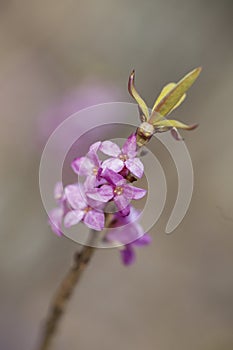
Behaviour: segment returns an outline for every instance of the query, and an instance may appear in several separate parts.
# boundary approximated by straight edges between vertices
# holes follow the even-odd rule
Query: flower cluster
[[[104,211],[106,205],[110,202],[115,203],[116,211],[112,219],[114,226],[106,236],[106,240],[110,242],[117,242],[125,247],[121,250],[122,261],[127,265],[133,262],[135,257],[133,247],[138,246],[142,246],[150,243],[149,236],[144,234],[140,225],[136,222],[138,216],[131,204],[131,200],[137,200],[143,198],[146,194],[146,190],[133,186],[128,180],[129,174],[137,178],[141,178],[144,173],[144,168],[143,164],[137,155],[137,151],[136,134],[132,134],[126,141],[121,150],[118,145],[110,141],[99,141],[90,146],[88,153],[85,157],[76,158],[71,165],[72,169],[77,175],[86,177],[83,183],[78,182],[74,184],[68,185],[64,188],[61,183],[56,184],[54,192],[54,196],[57,202],[58,206],[49,213],[49,221],[52,229],[57,235],[62,236],[62,225],[67,228],[82,222],[91,229],[98,231],[102,231],[105,226],[106,215]],[[103,161],[99,159],[98,151],[110,157]],[[127,223],[127,230],[123,228]]]
[[[148,143],[153,134],[170,131],[172,136],[177,140],[181,140],[177,129],[190,130],[196,129],[197,125],[187,125],[178,121],[165,118],[184,101],[187,91],[195,82],[201,71],[201,67],[197,67],[176,83],[169,83],[162,90],[155,102],[151,112],[135,87],[135,71],[131,73],[128,83],[128,91],[138,104],[141,123],[134,134],[129,137],[121,149],[118,145],[110,141],[97,142],[90,146],[87,156],[74,159],[71,165],[74,172],[80,176],[86,176],[83,184],[79,183],[68,185],[64,189],[61,183],[56,184],[54,195],[58,206],[49,213],[49,219],[52,230],[58,235],[62,236],[62,225],[69,227],[82,222],[90,228],[97,231],[101,231],[105,228],[106,216],[104,210],[108,202],[113,202],[117,210],[113,216],[110,225],[111,229],[106,235],[105,240],[122,244],[121,254],[122,260],[125,265],[131,264],[135,260],[134,247],[148,245],[151,240],[150,236],[144,233],[137,221],[139,214],[131,205],[131,201],[139,199],[145,196],[146,190],[132,186],[129,180],[133,178],[142,178],[144,171],[144,167],[137,154],[138,148]],[[104,161],[99,160],[98,151],[110,157]]]

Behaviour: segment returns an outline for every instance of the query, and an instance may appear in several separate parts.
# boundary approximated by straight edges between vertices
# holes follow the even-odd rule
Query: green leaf
[[[174,127],[178,129],[192,130],[196,128],[198,126],[197,124],[191,125],[187,125],[181,122],[174,120],[169,120],[165,119],[163,120],[153,124],[156,130],[156,128],[159,128],[163,127],[168,128],[173,128]]]
[[[159,97],[159,102],[156,101],[152,114],[158,112],[160,115],[165,116],[171,112],[174,109],[179,106],[182,101],[184,100],[186,91],[190,88],[195,81],[199,75],[201,71],[201,67],[198,67],[189,73],[182,79],[176,84],[172,83],[168,84],[165,88],[164,93],[162,89],[162,91]],[[153,125],[156,121],[156,118],[153,118]]]
[[[152,113],[154,111],[162,99],[176,87],[178,85],[175,83],[169,83],[163,88],[160,94],[156,100],[154,105],[152,109]],[[186,96],[186,94],[183,94],[179,101],[177,103],[172,109],[169,113],[170,113],[180,105],[184,100]]]
[[[146,104],[142,98],[140,96],[136,90],[135,85],[135,72],[134,69],[130,75],[128,83],[128,88],[129,92],[134,99],[135,99],[147,121],[149,120],[149,113],[148,108]]]

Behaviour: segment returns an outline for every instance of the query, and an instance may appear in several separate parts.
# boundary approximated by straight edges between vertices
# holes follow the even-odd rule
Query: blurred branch
[[[67,304],[69,300],[73,293],[75,287],[79,281],[82,274],[87,267],[96,249],[94,245],[98,240],[102,239],[102,235],[98,232],[91,230],[90,233],[90,238],[87,243],[87,245],[82,248],[80,252],[75,253],[73,263],[57,290],[57,291],[51,304],[49,312],[45,322],[45,325],[43,330],[42,339],[38,348],[38,350],[47,350],[50,348],[51,342],[55,334],[58,327],[59,322],[66,309]],[[113,218],[112,214],[106,215],[105,227],[110,227],[112,222]]]
[[[40,344],[38,350],[48,350],[50,346],[52,339],[54,336],[58,326],[59,321],[64,313],[68,302],[82,274],[88,265],[89,261],[93,255],[96,248],[89,246],[84,246],[80,252],[75,253],[74,258],[73,264],[70,268],[67,274],[61,283],[55,295],[51,305],[49,313],[46,320],[41,343]]]

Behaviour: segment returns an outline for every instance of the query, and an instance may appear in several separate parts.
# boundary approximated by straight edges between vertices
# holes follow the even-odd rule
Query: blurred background
[[[60,122],[79,109],[101,102],[124,101],[132,102],[127,91],[127,79],[132,68],[136,69],[137,88],[151,107],[163,84],[179,79],[192,68],[202,65],[203,71],[184,104],[173,114],[181,121],[201,124],[196,131],[184,134],[192,158],[195,177],[194,193],[189,210],[183,221],[171,236],[164,235],[166,223],[174,204],[177,191],[177,174],[170,155],[159,145],[155,150],[166,173],[168,185],[168,196],[165,209],[159,221],[151,231],[153,244],[137,251],[137,264],[128,268],[122,267],[117,250],[98,250],[71,301],[54,344],[54,349],[106,349],[191,350],[229,350],[233,348],[233,194],[232,183],[233,163],[232,154],[233,142],[232,138],[233,48],[232,44],[233,24],[233,3],[229,0],[183,1],[139,0],[88,0],[84,1],[64,0],[31,1],[1,0],[0,5],[0,117],[1,181],[0,214],[1,225],[0,264],[1,283],[0,292],[0,350],[36,349],[40,330],[52,295],[71,262],[72,254],[80,247],[70,240],[56,238],[47,225],[47,216],[39,196],[38,172],[41,153],[48,137]]]

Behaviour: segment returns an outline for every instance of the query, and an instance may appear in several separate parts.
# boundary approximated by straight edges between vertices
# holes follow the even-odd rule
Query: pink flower
[[[101,166],[100,168],[101,163],[97,154],[97,152],[101,144],[100,140],[99,142],[94,143],[89,149],[89,151],[85,157],[81,157],[77,158],[72,162],[71,166],[74,172],[79,175],[82,176],[92,176],[99,177],[100,174],[102,170]]]
[[[135,252],[135,247],[140,247],[145,246],[150,244],[152,240],[149,234],[145,234],[142,227],[138,222],[140,212],[131,206],[129,215],[124,217],[120,216],[117,212],[115,215],[116,223],[114,227],[108,232],[106,236],[107,240],[111,242],[120,243],[124,244],[124,246],[120,248],[121,259],[124,265],[130,265],[135,262],[136,257]]]
[[[118,145],[110,141],[105,141],[101,144],[99,149],[105,154],[112,157],[104,161],[102,165],[103,169],[107,168],[112,170],[118,173],[125,167],[134,175],[139,178],[143,177],[144,167],[140,159],[136,157],[137,153],[136,135],[132,134],[126,141],[123,146],[121,151]]]
[[[136,259],[135,250],[134,252],[134,247],[141,247],[147,245],[149,245],[151,242],[152,241],[151,236],[148,235],[150,234],[145,234],[145,235],[134,242],[130,244],[125,245],[123,249],[120,250],[121,256],[122,261],[124,265],[130,265],[134,263]]]
[[[110,169],[105,169],[101,176],[102,176],[107,180],[108,184],[101,187],[88,190],[86,194],[91,199],[100,201],[104,201],[104,198],[109,198],[109,201],[112,197],[118,209],[124,216],[129,214],[130,209],[129,204],[132,199],[141,199],[146,194],[146,190],[138,188],[128,184],[126,179],[124,177]]]
[[[73,185],[68,185],[65,189],[65,193],[67,201],[71,208],[71,210],[65,215],[64,220],[64,227],[70,227],[82,221],[90,228],[95,230],[100,231],[104,228],[105,216],[102,210],[101,203],[91,201],[86,197],[85,192],[85,187],[80,184]]]

